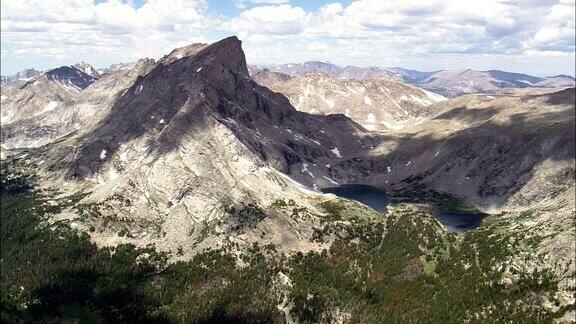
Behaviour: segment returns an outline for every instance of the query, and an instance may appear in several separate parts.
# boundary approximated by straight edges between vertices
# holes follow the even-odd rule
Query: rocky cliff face
[[[250,79],[240,43],[236,38],[229,38],[210,45],[195,44],[175,50],[154,65],[143,61],[141,69],[126,75],[106,75],[79,94],[71,93],[66,101],[67,109],[58,110],[60,117],[65,112],[83,122],[75,131],[70,131],[71,122],[53,125],[55,135],[46,140],[46,136],[38,136],[45,146],[27,151],[28,157],[53,184],[58,183],[61,188],[81,189],[91,194],[84,201],[99,204],[99,212],[105,216],[91,219],[85,226],[96,226],[99,230],[93,235],[97,241],[108,245],[122,239],[113,234],[126,227],[138,244],[156,243],[160,249],[173,249],[177,246],[212,246],[226,243],[233,231],[244,230],[245,222],[254,226],[244,238],[249,243],[257,238],[271,241],[287,249],[307,249],[314,225],[321,219],[314,215],[316,193],[302,186],[283,174],[300,173],[302,165],[321,159],[330,160],[363,150],[358,142],[371,141],[372,137],[361,127],[342,115],[328,116],[310,116],[295,110],[286,98],[260,86]],[[18,141],[27,142],[19,147],[29,147],[36,137],[22,139],[19,134],[23,127],[32,127],[33,119],[9,124],[3,132],[3,144],[15,148]],[[294,215],[270,212],[269,207],[276,201],[293,200],[302,211]],[[40,115],[51,119],[46,111]],[[350,136],[338,136],[344,131]]]
[[[71,66],[81,71],[95,79],[98,79],[100,76],[99,72],[95,69],[89,64],[83,61],[81,61]]]

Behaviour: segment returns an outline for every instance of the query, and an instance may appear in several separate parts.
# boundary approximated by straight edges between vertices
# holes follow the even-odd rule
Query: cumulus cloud
[[[560,0],[558,3],[551,7],[550,11],[543,21],[543,25],[539,28],[532,38],[527,43],[529,47],[542,50],[561,51],[569,52],[574,51],[575,43],[575,31],[576,25],[575,20],[576,10],[574,1],[566,0]]]
[[[2,67],[12,66],[11,61],[22,61],[23,52],[36,61],[50,63],[64,61],[71,63],[75,60],[84,59],[94,59],[109,62],[113,60],[133,60],[143,57],[156,57],[168,51],[180,42],[190,43],[194,41],[206,40],[201,31],[219,22],[207,12],[207,3],[203,0],[149,0],[137,8],[131,1],[109,0],[97,3],[90,0],[20,0],[20,1],[1,1],[2,59]]]
[[[224,25],[224,27],[239,33],[240,35],[259,34],[282,35],[297,34],[302,32],[305,26],[307,13],[301,7],[293,7],[287,4],[276,6],[262,6],[253,8],[242,12],[238,17],[233,19]]]
[[[486,0],[481,2],[454,0],[369,0],[314,2],[314,9],[300,7],[287,0],[228,0],[227,4],[236,6],[235,12],[218,12],[221,2],[209,2],[205,0],[145,0],[141,6],[135,6],[131,0],[105,0],[97,3],[92,0],[21,0],[1,2],[2,67],[13,66],[10,60],[22,59],[24,53],[45,61],[95,57],[100,60],[124,60],[147,56],[159,56],[178,45],[199,41],[211,41],[234,33],[244,40],[244,47],[248,58],[258,61],[295,61],[309,59],[323,59],[346,64],[390,64],[423,60],[458,64],[454,57],[463,62],[487,62],[487,57],[511,60],[533,58],[554,57],[556,62],[573,59],[575,44],[574,0]]]

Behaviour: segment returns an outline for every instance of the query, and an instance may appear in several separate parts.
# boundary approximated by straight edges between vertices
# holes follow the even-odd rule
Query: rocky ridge
[[[365,80],[345,79],[339,79],[318,71],[299,76],[290,76],[265,69],[260,69],[250,75],[258,83],[286,96],[294,107],[300,111],[318,115],[343,114],[370,130],[403,129],[407,124],[421,122],[424,114],[434,103],[446,100],[444,97],[390,78],[374,78]]]

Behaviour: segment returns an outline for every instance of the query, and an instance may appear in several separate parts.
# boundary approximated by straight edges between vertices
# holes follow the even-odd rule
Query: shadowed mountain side
[[[139,78],[116,102],[106,117],[93,129],[71,145],[83,144],[70,158],[69,163],[58,163],[58,167],[68,168],[68,178],[82,179],[100,172],[106,161],[121,153],[126,158],[124,148],[136,139],[142,139],[146,144],[135,149],[154,159],[178,149],[184,136],[196,137],[216,121],[231,129],[241,142],[273,166],[286,173],[291,173],[291,165],[304,161],[311,161],[321,157],[335,157],[334,149],[339,148],[338,155],[351,154],[362,150],[358,142],[376,142],[362,127],[342,115],[326,116],[313,116],[296,111],[285,97],[258,85],[249,78],[243,53],[238,39],[232,37],[207,46],[193,45],[175,50],[164,58],[147,74]],[[68,149],[58,145],[59,150]],[[54,157],[63,154],[49,154]]]
[[[514,102],[527,105],[512,111],[508,101],[494,102],[493,106],[476,109],[457,107],[441,114],[432,120],[423,128],[410,135],[399,137],[391,148],[379,154],[373,152],[366,157],[343,161],[330,169],[329,176],[342,182],[368,184],[382,188],[391,193],[423,195],[427,192],[435,191],[465,198],[468,202],[482,207],[501,206],[525,184],[545,161],[557,161],[557,169],[546,170],[551,182],[565,183],[573,178],[574,170],[565,168],[575,157],[574,99],[563,91],[542,97],[538,96],[526,101],[524,97]],[[445,117],[454,122],[475,120],[474,124],[450,130]],[[552,101],[557,105],[546,104]],[[573,176],[566,176],[566,171]]]

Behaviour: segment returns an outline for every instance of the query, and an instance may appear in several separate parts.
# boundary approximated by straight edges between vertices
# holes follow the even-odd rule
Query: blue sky
[[[266,65],[312,60],[329,61],[340,65],[379,66],[398,66],[421,70],[456,69],[499,69],[538,75],[574,74],[575,26],[575,0],[487,0],[481,1],[437,0],[208,0],[2,0],[1,5],[1,74],[10,74],[31,66],[43,70],[84,60],[97,67],[149,57],[157,59],[177,47],[196,42],[211,42],[235,34],[241,39],[249,63]]]

